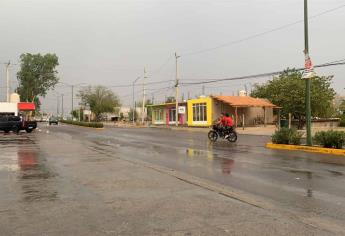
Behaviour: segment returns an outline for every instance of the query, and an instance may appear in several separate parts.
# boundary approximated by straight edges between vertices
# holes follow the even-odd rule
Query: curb
[[[291,145],[279,144],[267,143],[265,148],[282,150],[299,151],[310,152],[314,153],[329,154],[334,155],[345,156],[345,149],[338,149],[328,148],[316,147],[297,145]]]

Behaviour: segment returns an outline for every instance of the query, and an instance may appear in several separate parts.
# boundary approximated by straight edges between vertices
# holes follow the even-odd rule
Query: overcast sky
[[[175,51],[180,55],[179,64],[181,81],[224,78],[275,71],[290,67],[301,67],[304,63],[304,55],[303,22],[283,29],[238,43],[229,43],[303,19],[303,0],[158,0],[0,0],[0,62],[8,61],[17,62],[21,53],[56,53],[60,62],[58,69],[61,81],[71,84],[81,83],[110,86],[130,84],[137,77],[143,75],[144,66],[148,72],[148,82],[170,80],[175,78],[175,63],[173,55]],[[310,22],[310,52],[314,65],[345,58],[345,7],[314,18]],[[253,80],[237,81],[209,85],[205,87],[206,93],[221,93],[226,96],[257,82],[263,82],[270,78],[258,78]],[[333,85],[338,93],[344,94],[345,81],[345,65],[326,69],[317,69],[318,74],[335,76]],[[344,5],[345,0],[309,0],[309,12],[310,16]],[[148,86],[148,97],[154,97],[157,102],[174,93],[173,89],[168,89],[174,83],[169,82]],[[131,103],[131,87],[118,88],[112,87],[126,105]],[[71,89],[65,85],[58,85],[56,91],[65,94],[65,112],[71,108]],[[54,93],[50,93],[43,101],[43,110],[56,111],[56,99]],[[187,97],[188,92],[192,97],[201,93],[201,86],[182,87],[182,93]],[[1,97],[5,96],[4,84],[5,74],[2,68],[0,76],[1,86]],[[14,65],[11,69],[12,88],[15,86],[15,74],[19,67]],[[217,47],[224,44],[228,46],[195,54],[197,52]],[[137,86],[136,94],[138,98],[142,95]]]

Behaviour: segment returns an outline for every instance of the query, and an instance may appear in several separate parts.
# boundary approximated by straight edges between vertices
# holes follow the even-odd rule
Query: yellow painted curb
[[[336,149],[328,148],[316,147],[297,145],[291,145],[279,144],[267,143],[266,146],[266,148],[284,150],[289,150],[300,151],[317,153],[328,154],[345,156],[345,149]]]

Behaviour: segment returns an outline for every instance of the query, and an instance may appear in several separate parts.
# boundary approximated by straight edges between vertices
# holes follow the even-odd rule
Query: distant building
[[[10,95],[10,102],[0,102],[0,116],[7,115],[13,115],[18,116],[20,112],[29,111],[34,111],[35,109],[35,105],[34,103],[24,102],[20,102],[20,99],[18,94],[14,93]]]
[[[151,117],[152,121],[152,124],[159,125],[175,125],[176,123],[176,103],[162,103],[164,104],[153,105],[149,105],[150,109],[152,109]],[[180,125],[187,125],[187,102],[180,102],[179,105],[178,117],[178,121]]]
[[[130,113],[132,109],[131,107],[118,107],[114,108],[114,113],[104,113],[104,116],[107,121],[119,121],[123,120],[127,121],[132,119],[132,117],[129,117]],[[141,119],[142,109],[141,107],[136,107],[136,112],[138,116],[139,117],[136,117],[137,120]],[[144,112],[144,117],[146,120],[147,116],[147,109],[145,109]]]

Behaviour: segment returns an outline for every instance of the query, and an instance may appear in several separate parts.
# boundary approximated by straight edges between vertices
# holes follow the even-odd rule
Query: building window
[[[163,110],[162,109],[158,109],[156,110],[155,111],[155,120],[158,121],[163,121]]]
[[[195,103],[197,104],[193,104],[193,121],[199,121],[206,122],[207,120],[207,114],[206,103]]]
[[[169,122],[176,122],[176,108],[173,108],[169,110]]]

